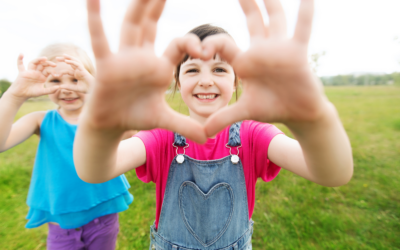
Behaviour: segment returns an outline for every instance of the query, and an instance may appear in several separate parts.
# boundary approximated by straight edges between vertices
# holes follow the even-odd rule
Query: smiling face
[[[77,79],[69,74],[64,74],[59,77],[55,77],[51,75],[47,79],[46,86],[52,86],[57,85],[62,88],[58,90],[53,94],[49,95],[50,100],[56,104],[65,111],[76,111],[80,112],[84,104],[85,98],[85,94],[78,92],[69,90],[67,86],[72,86],[77,84]],[[54,69],[55,74],[59,74],[66,71],[73,72],[72,67],[67,64],[63,62],[55,62],[57,66]]]
[[[223,61],[217,55],[215,58],[208,61],[204,61],[199,59],[189,59],[181,65],[179,75],[179,88],[184,101],[189,108],[190,116],[200,121],[205,119],[215,112],[224,107],[227,106],[235,90],[235,75],[232,67],[227,62]]]

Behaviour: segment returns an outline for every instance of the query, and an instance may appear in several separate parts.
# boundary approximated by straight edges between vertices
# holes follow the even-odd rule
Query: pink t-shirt
[[[273,180],[280,171],[280,167],[268,160],[268,148],[271,140],[277,135],[282,133],[278,128],[270,124],[263,123],[252,121],[243,121],[240,133],[242,146],[239,150],[239,156],[243,166],[247,190],[248,208],[250,219],[253,212],[255,200],[255,186],[256,182],[259,177],[267,182]],[[151,181],[156,183],[156,227],[158,227],[158,223],[167,182],[170,165],[176,155],[176,149],[171,145],[174,141],[174,133],[169,131],[160,129],[146,131],[142,131],[134,135],[143,141],[146,149],[146,163],[136,169],[136,174],[140,180],[147,183]],[[227,127],[214,138],[209,140],[203,145],[187,140],[189,146],[186,150],[185,154],[193,159],[202,160],[214,160],[223,158],[229,155],[229,149],[224,146],[228,143],[229,133],[229,127]],[[236,154],[236,148],[232,148],[232,153]],[[182,147],[178,153],[183,153]]]

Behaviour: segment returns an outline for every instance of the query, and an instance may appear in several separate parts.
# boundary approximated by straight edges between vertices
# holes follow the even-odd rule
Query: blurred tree
[[[309,63],[311,67],[315,74],[317,74],[317,71],[320,65],[320,59],[324,56],[326,55],[326,51],[322,51],[322,52],[312,54],[310,57],[310,61]]]
[[[400,73],[384,74],[371,74],[365,73],[367,74],[356,75],[352,74],[346,75],[339,75],[335,76],[321,77],[321,79],[324,85],[334,86],[343,85],[361,85],[365,86],[370,85],[389,85],[396,84],[400,83]]]
[[[2,96],[4,92],[8,89],[11,84],[11,82],[9,82],[9,81],[5,79],[1,79],[0,82],[0,97]]]

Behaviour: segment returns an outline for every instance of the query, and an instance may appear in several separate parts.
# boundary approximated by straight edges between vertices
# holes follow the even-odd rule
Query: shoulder
[[[46,115],[47,111],[38,111],[27,114],[20,119],[19,119],[18,123],[21,124],[25,124],[31,126],[35,126],[31,128],[35,131],[32,133],[39,135],[40,133],[40,127],[44,118]]]
[[[34,122],[40,126],[43,120],[47,113],[47,111],[35,111],[37,112],[33,112],[26,115],[22,118],[20,119],[29,120],[33,122]]]

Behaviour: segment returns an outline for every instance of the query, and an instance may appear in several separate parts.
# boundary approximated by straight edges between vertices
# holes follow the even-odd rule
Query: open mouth
[[[70,103],[75,102],[73,101],[80,99],[78,97],[76,98],[62,98],[61,100],[65,102]]]
[[[209,101],[216,99],[219,95],[217,94],[195,94],[194,96],[198,99],[200,100]]]

